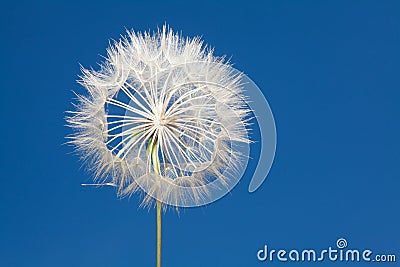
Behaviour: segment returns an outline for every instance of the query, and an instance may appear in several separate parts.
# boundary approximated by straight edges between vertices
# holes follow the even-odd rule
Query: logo
[[[376,254],[370,249],[366,249],[348,248],[348,244],[347,240],[343,238],[339,238],[336,242],[336,247],[329,247],[323,250],[307,249],[300,250],[296,249],[270,249],[267,244],[257,252],[257,258],[260,262],[264,262],[268,261],[272,262],[276,261],[281,262],[322,262],[326,261],[337,262],[378,262],[382,263],[389,262],[396,262],[396,255],[392,253],[380,254]]]

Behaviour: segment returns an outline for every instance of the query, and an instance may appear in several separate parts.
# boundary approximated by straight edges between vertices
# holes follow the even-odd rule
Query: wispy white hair
[[[223,186],[240,166],[241,153],[235,150],[233,143],[249,143],[246,127],[250,111],[244,101],[240,74],[233,73],[229,63],[222,57],[215,57],[212,50],[207,47],[199,37],[185,38],[165,26],[156,32],[137,33],[130,31],[118,41],[114,42],[107,50],[107,56],[98,71],[83,68],[79,83],[87,89],[88,95],[77,95],[77,101],[74,105],[75,109],[67,119],[67,124],[75,130],[70,137],[70,142],[85,162],[89,170],[93,171],[95,180],[116,186],[119,196],[129,195],[137,191],[145,192],[143,204],[150,204],[155,197],[168,204],[177,206],[186,201],[196,201],[207,196],[208,192],[206,185],[217,178]],[[151,153],[160,161],[157,166]],[[185,188],[184,192],[178,188]]]

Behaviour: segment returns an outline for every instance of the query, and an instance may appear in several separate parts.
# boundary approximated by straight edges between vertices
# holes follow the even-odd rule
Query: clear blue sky
[[[72,90],[83,93],[83,88],[76,84],[80,64],[94,68],[104,54],[110,38],[117,39],[127,29],[152,30],[166,22],[186,36],[201,35],[206,42],[214,47],[217,55],[229,55],[237,68],[249,75],[264,92],[274,113],[278,136],[277,152],[274,164],[266,181],[253,195],[246,192],[251,176],[245,176],[240,183],[229,195],[207,207],[183,210],[179,215],[171,211],[164,216],[163,267],[214,266],[246,267],[255,266],[340,266],[340,263],[277,264],[257,262],[256,253],[265,243],[274,248],[322,249],[334,245],[338,237],[345,237],[352,248],[370,248],[378,252],[395,252],[400,259],[400,216],[398,211],[400,202],[400,123],[400,1],[267,1],[263,4],[250,1],[208,1],[182,2],[132,1],[103,3],[99,1],[81,3],[27,2],[10,1],[0,4],[1,137],[0,234],[0,266],[8,267],[153,266],[155,249],[155,211],[138,209],[138,198],[118,200],[112,188],[82,188],[79,183],[90,181],[90,174],[84,171],[72,148],[62,144],[70,130],[64,126],[65,110],[71,109]]]

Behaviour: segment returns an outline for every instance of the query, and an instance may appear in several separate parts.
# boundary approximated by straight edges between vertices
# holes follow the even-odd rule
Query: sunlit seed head
[[[71,142],[95,174],[95,178],[116,185],[119,195],[129,195],[137,191],[144,190],[146,194],[143,204],[149,204],[155,198],[171,205],[177,206],[186,201],[196,201],[209,195],[205,185],[213,180],[218,180],[222,185],[227,183],[231,176],[240,165],[242,155],[235,148],[234,143],[248,143],[246,124],[250,112],[241,93],[241,76],[233,73],[223,58],[214,57],[212,50],[207,48],[199,38],[184,38],[165,26],[154,34],[129,32],[107,50],[107,56],[99,71],[83,69],[80,83],[87,89],[88,94],[84,96],[80,95],[71,116],[67,118],[68,125],[76,131],[71,137]]]

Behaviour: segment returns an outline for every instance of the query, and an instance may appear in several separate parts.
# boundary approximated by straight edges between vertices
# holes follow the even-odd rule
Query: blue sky
[[[80,65],[96,67],[111,38],[117,39],[127,29],[152,30],[166,23],[186,36],[200,35],[220,55],[231,57],[235,67],[249,75],[263,91],[275,115],[278,140],[275,162],[265,183],[253,195],[246,192],[251,176],[247,174],[230,194],[209,206],[165,214],[163,229],[163,266],[276,266],[295,265],[288,263],[262,263],[257,261],[256,252],[266,244],[274,248],[322,249],[334,245],[338,238],[345,237],[352,248],[369,249],[382,253],[396,253],[399,261],[400,235],[399,196],[400,176],[400,123],[400,75],[400,3],[396,1],[267,1],[263,3],[249,1],[237,2],[231,1],[161,2],[154,1],[90,2],[11,2],[0,4],[1,61],[0,66],[2,102],[0,106],[1,126],[0,247],[0,266],[97,266],[154,266],[155,247],[155,211],[139,209],[137,198],[119,200],[111,188],[82,188],[79,183],[90,181],[90,174],[85,172],[71,148],[63,144],[70,131],[64,124],[65,110],[71,109],[72,92],[85,93],[76,82]],[[295,266],[314,266],[319,263],[299,263]],[[338,266],[342,264],[325,262],[323,266]]]

